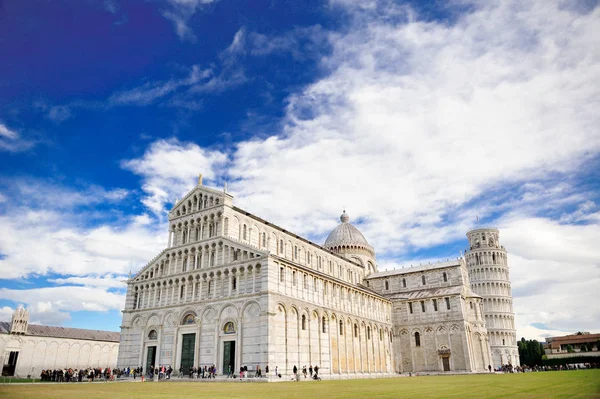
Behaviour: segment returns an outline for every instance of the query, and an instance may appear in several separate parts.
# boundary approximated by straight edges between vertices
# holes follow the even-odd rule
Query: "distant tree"
[[[544,351],[543,344],[535,340],[526,340],[523,337],[518,343],[518,347],[521,364],[528,365],[528,366],[541,365],[542,363],[542,356],[544,355]]]
[[[596,341],[596,348],[599,352],[600,351],[600,339]]]
[[[567,347],[566,348],[568,353],[573,353],[574,351],[573,347],[571,346],[573,345],[567,345]]]

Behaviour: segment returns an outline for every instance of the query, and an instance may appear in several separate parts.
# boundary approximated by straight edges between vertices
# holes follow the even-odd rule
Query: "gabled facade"
[[[318,365],[323,375],[386,375],[394,370],[391,349],[391,302],[361,285],[369,266],[348,259],[272,224],[233,205],[231,196],[224,192],[205,187],[200,180],[198,185],[176,204],[169,214],[170,228],[168,246],[147,265],[129,280],[121,332],[119,367],[132,366],[170,365],[175,369],[216,365],[219,374],[244,365],[251,369],[268,365],[283,374],[290,374],[293,367]]]

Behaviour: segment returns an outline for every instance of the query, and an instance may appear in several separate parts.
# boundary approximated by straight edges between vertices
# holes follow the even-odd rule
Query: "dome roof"
[[[340,217],[341,223],[335,228],[331,232],[328,236],[323,246],[328,249],[343,246],[358,246],[372,250],[372,249],[363,235],[356,227],[349,223],[349,218],[344,209],[344,211]]]

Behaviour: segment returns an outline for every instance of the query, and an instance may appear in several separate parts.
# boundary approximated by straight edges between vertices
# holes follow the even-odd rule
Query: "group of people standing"
[[[83,382],[85,379],[92,382],[97,379],[101,379],[105,381],[113,380],[115,376],[120,376],[122,371],[118,369],[112,370],[109,368],[98,368],[76,369],[70,368],[49,370],[42,370],[40,375],[41,381],[50,382]]]
[[[313,369],[312,365],[309,366],[308,371],[306,365],[304,365],[302,369],[302,375],[303,373],[305,380],[307,377],[309,372],[310,378],[316,380],[320,380],[320,377],[318,375],[319,368],[316,364]],[[298,368],[294,364],[293,371],[293,380],[298,381],[299,381],[300,377],[300,375],[298,372]]]
[[[187,374],[189,378],[193,379],[194,378],[202,378],[202,379],[206,378],[210,378],[214,379],[216,375],[216,367],[214,364],[210,366],[191,367],[187,370]],[[185,371],[182,365],[179,370],[179,378],[183,378],[185,374],[186,370]]]

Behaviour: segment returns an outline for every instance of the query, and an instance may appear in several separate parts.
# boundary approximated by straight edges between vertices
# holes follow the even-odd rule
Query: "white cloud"
[[[94,288],[107,288],[105,289],[114,288],[124,290],[126,287],[124,280],[127,280],[128,276],[117,276],[109,274],[101,277],[95,276],[73,277],[50,279],[47,281],[60,285],[79,285]]]
[[[0,321],[9,322],[11,321],[13,313],[14,313],[14,309],[10,307],[6,306],[0,308]]]
[[[589,201],[595,201],[571,179],[597,158],[600,148],[600,87],[590,83],[600,81],[600,8],[584,11],[544,1],[475,3],[453,23],[424,22],[409,8],[379,1],[359,8],[349,2],[335,2],[351,15],[352,26],[327,36],[332,52],[321,64],[330,73],[289,98],[283,130],[266,137],[240,142],[229,154],[230,162],[222,152],[184,143],[154,144],[142,158],[125,162],[125,167],[144,177],[147,207],[158,214],[174,195],[181,195],[193,185],[197,171],[206,172],[213,180],[227,180],[239,206],[297,233],[323,239],[344,206],[386,263],[395,257],[405,258],[411,248],[427,248],[463,238],[476,213],[489,221],[505,213],[512,226],[548,229],[537,237],[523,237],[523,247],[509,240],[507,246],[512,255],[515,290],[523,289],[527,275],[535,289],[543,288],[543,275],[526,269],[524,258],[537,266],[548,265],[570,283],[556,284],[556,297],[570,302],[569,310],[545,321],[564,331],[569,323],[600,329],[590,317],[595,310],[585,304],[578,312],[571,291],[593,296],[589,280],[563,271],[580,263],[579,273],[591,273],[598,220]],[[566,206],[578,206],[581,212],[573,217],[593,225],[561,225],[537,214],[541,211],[551,212]],[[516,299],[520,329],[540,321],[520,299]],[[235,37],[229,53],[246,51],[248,33],[242,30]],[[185,162],[175,169],[172,162],[149,162],[173,158],[200,158],[203,164]],[[550,306],[538,302],[540,312],[551,315]],[[571,243],[576,250],[567,250],[556,242]],[[548,237],[548,231],[556,231],[556,238]],[[574,239],[576,233],[590,238]],[[554,248],[542,250],[549,241]],[[511,229],[502,236],[514,236]]]
[[[141,158],[123,161],[121,166],[143,177],[143,190],[147,195],[143,202],[147,207],[157,215],[164,216],[165,212],[165,205],[184,195],[194,184],[200,171],[207,180],[214,180],[216,176],[216,170],[222,167],[227,159],[226,154],[216,150],[212,151],[203,149],[194,143],[182,143],[173,138],[172,140],[161,140],[153,142]]]
[[[57,106],[53,106],[48,109],[47,117],[55,122],[59,123],[64,121],[72,117],[71,111],[69,107],[64,105]]]
[[[130,194],[124,189],[107,190],[96,186],[78,187],[67,187],[30,178],[8,181],[0,222],[0,255],[0,272],[4,278],[12,279],[33,275],[44,275],[50,272],[77,276],[110,273],[127,274],[129,270],[136,271],[159,251],[164,244],[166,232],[158,231],[162,226],[149,224],[147,215],[135,215],[131,217],[118,217],[114,211],[98,212],[95,207],[100,204],[107,206],[117,204]],[[32,238],[36,242],[32,248]]]
[[[106,291],[104,288],[96,288],[72,286],[61,286],[57,287],[40,288],[24,290],[15,290],[0,288],[0,299],[3,299],[25,304],[30,313],[30,324],[50,324],[59,325],[70,319],[69,311],[82,311],[105,312],[111,310],[120,310],[124,307],[125,295]]]
[[[20,134],[16,131],[8,127],[4,124],[0,122],[0,151],[13,152],[20,152],[25,151],[31,148],[35,145],[34,141],[23,139]]]
[[[211,77],[212,73],[210,69],[201,70],[196,64],[190,68],[189,76],[179,79],[173,79],[162,82],[150,82],[136,88],[113,94],[108,101],[111,106],[120,105],[147,105],[160,98],[164,97],[173,93],[180,88],[194,85],[201,81]]]
[[[210,4],[219,1],[217,0],[167,0],[169,7],[162,12],[163,16],[173,23],[177,34],[181,40],[195,41],[195,35],[189,25],[193,16],[199,11]]]

